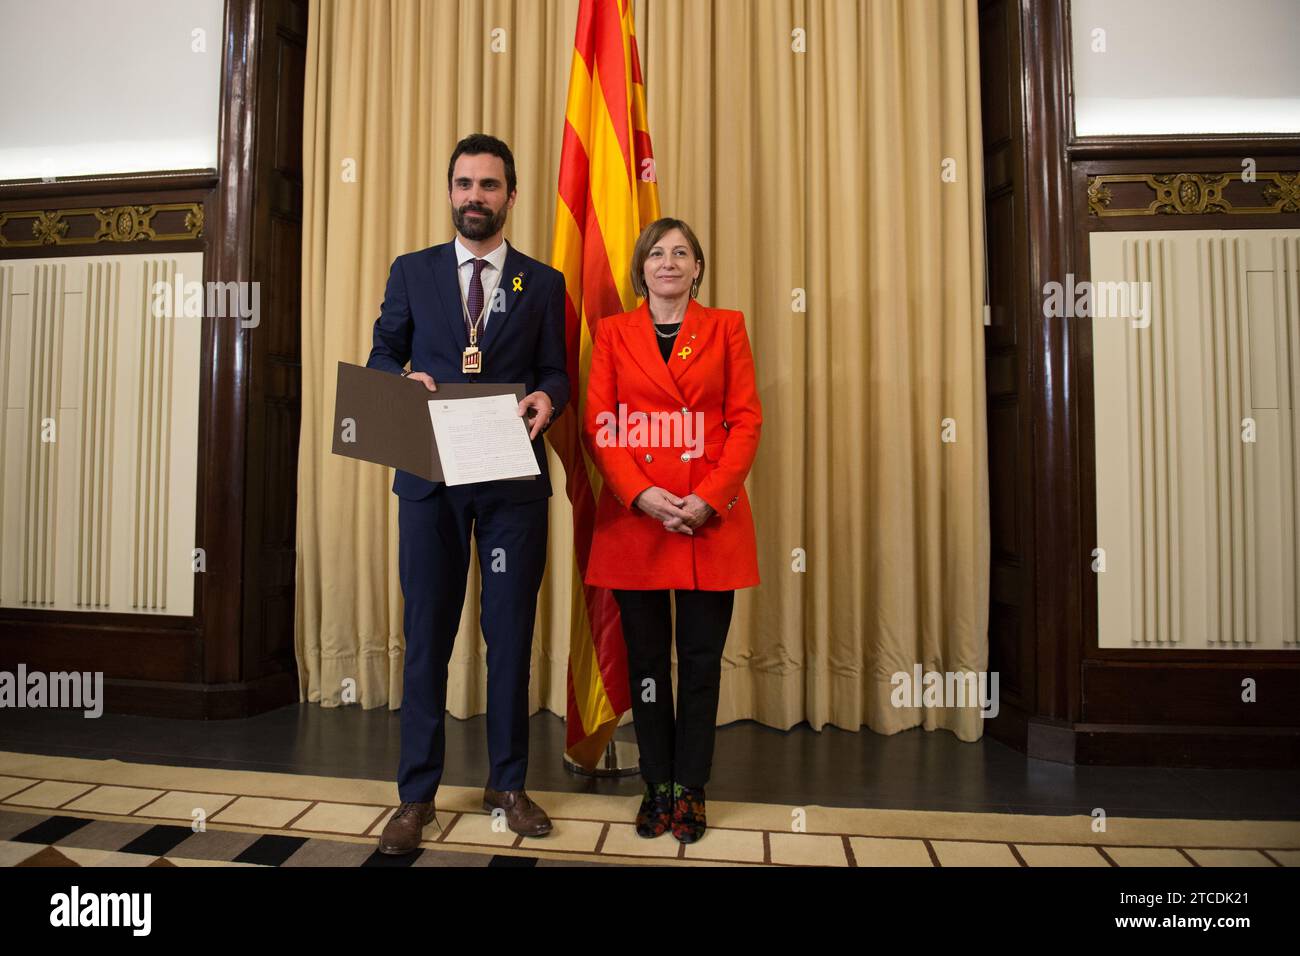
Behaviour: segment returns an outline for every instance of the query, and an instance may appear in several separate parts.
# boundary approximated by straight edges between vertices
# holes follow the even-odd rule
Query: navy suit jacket
[[[409,360],[411,372],[427,372],[435,382],[524,383],[525,395],[540,389],[550,397],[554,408],[553,423],[569,401],[570,385],[566,367],[565,283],[563,273],[508,247],[499,289],[504,296],[503,311],[489,311],[485,330],[479,335],[483,374],[466,376],[462,371],[462,353],[469,343],[463,313],[453,241],[399,256],[392,264],[367,366],[400,374]],[[550,497],[551,491],[543,439],[540,434],[532,443],[541,473],[533,479],[486,482],[477,489],[515,502]],[[400,497],[419,500],[431,494],[442,485],[398,469],[391,489]]]

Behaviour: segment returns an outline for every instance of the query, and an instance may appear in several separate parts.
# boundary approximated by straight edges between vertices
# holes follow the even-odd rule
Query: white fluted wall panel
[[[10,261],[0,265],[0,446],[5,452],[0,479],[0,604],[24,608],[189,615],[192,611],[198,420],[198,382],[201,318],[154,314],[154,283],[197,280],[203,275],[200,253],[171,256],[123,256]]]
[[[1300,378],[1300,231],[1093,233],[1091,245],[1093,296],[1098,297],[1097,283],[1116,282],[1149,303],[1149,323],[1133,309],[1125,316],[1092,318],[1096,430],[1097,546],[1104,550],[1106,569],[1098,574],[1099,638],[1102,647],[1297,647],[1297,592],[1300,582],[1297,480],[1300,475],[1300,443],[1295,408]]]

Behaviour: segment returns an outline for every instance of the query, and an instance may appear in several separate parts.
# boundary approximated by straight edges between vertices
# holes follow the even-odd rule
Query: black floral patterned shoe
[[[673,790],[674,795],[672,819],[671,825],[674,837],[681,843],[694,843],[702,837],[706,829],[705,792],[703,787],[698,788],[675,784]]]
[[[670,828],[672,817],[672,789],[669,783],[653,784],[647,783],[645,793],[636,817],[636,834],[644,838],[653,838],[661,835]]]

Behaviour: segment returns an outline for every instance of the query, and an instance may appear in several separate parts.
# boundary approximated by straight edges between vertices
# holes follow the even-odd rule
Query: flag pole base
[[[639,749],[635,743],[611,740],[607,746],[603,756],[596,768],[592,769],[585,768],[575,762],[565,753],[563,759],[564,767],[571,773],[588,777],[607,778],[631,776],[639,773]]]

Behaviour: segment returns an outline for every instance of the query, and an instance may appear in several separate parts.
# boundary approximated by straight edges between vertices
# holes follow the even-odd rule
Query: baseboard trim
[[[203,684],[111,679],[106,679],[104,687],[105,711],[109,713],[197,720],[220,720],[245,718],[296,702],[298,698],[298,684],[296,674],[281,672],[251,681],[222,684]]]
[[[1291,769],[1300,764],[1300,727],[1246,727],[1109,724],[1066,724],[1031,718],[1028,728],[1026,756],[1070,765],[1160,767],[1199,769]]]

